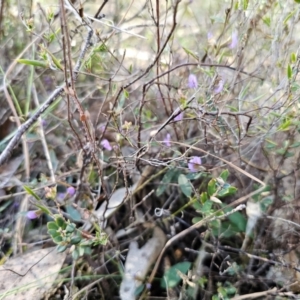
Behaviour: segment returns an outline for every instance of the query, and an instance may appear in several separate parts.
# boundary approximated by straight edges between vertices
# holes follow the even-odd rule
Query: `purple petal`
[[[191,172],[198,172],[199,170],[199,166],[200,166],[202,162],[200,157],[196,156],[192,157],[194,158],[191,158],[188,164],[188,167]]]
[[[41,119],[41,123],[43,127],[46,127],[47,125],[47,121],[45,119]]]
[[[76,189],[73,187],[71,186],[67,188],[67,192],[70,196],[74,196],[76,192]]]
[[[198,83],[197,78],[194,74],[190,74],[188,80],[188,87],[191,89],[196,89],[198,87]]]
[[[113,150],[112,149],[112,148],[108,140],[107,139],[103,139],[101,142],[101,144],[103,147],[105,149],[109,151]]]
[[[56,197],[57,197],[58,200],[64,200],[65,196],[65,193],[57,193]]]
[[[174,119],[174,121],[181,121],[183,118],[183,112],[181,112],[181,113],[177,115]]]
[[[238,43],[238,34],[235,30],[232,34],[232,40],[230,45],[229,46],[230,49],[233,49],[237,47]]]
[[[34,219],[38,218],[38,213],[37,215],[36,211],[29,211],[26,213],[26,217],[29,219]]]
[[[224,85],[224,82],[221,78],[221,81],[220,79],[217,87],[216,87],[214,91],[216,94],[221,92],[223,89]]]
[[[208,32],[207,35],[207,39],[209,40],[213,38],[213,34],[210,32]]]
[[[171,138],[170,134],[167,134],[164,140],[164,144],[168,147],[172,146],[171,145],[170,141],[171,139]]]

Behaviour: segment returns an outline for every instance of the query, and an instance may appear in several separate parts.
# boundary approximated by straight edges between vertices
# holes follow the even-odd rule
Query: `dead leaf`
[[[120,288],[120,298],[123,300],[134,300],[136,297],[135,292],[142,283],[146,276],[151,266],[156,260],[158,256],[162,250],[166,242],[166,237],[163,231],[159,227],[155,227],[153,233],[153,237],[149,239],[145,245],[139,249],[137,241],[132,241],[130,244],[128,254],[126,260],[125,266],[124,275]]]
[[[61,268],[66,256],[66,253],[57,253],[54,246],[53,248],[42,249],[21,255],[8,260],[3,266],[0,266],[0,299],[10,300],[19,299],[17,300],[40,299],[44,299],[50,292],[51,288],[55,281]]]

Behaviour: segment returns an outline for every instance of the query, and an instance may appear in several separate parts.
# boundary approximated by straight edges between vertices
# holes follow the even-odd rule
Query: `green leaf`
[[[129,97],[129,92],[125,89],[123,90],[124,96],[127,100]]]
[[[193,225],[194,224],[202,220],[204,218],[200,217],[194,217],[192,220]]]
[[[220,191],[218,191],[217,196],[221,198],[224,197],[231,196],[229,195],[234,195],[236,193],[237,189],[237,188],[234,187],[227,183],[225,183]]]
[[[54,238],[60,235],[60,234],[57,230],[53,229],[50,229],[47,231],[49,235],[51,235],[52,238]]]
[[[297,61],[297,57],[295,52],[292,52],[290,56],[290,59],[291,63],[295,63]]]
[[[245,232],[247,221],[244,215],[239,212],[236,212],[228,216],[228,220],[229,219],[231,223],[235,225],[239,232]]]
[[[18,59],[17,62],[28,65],[35,66],[33,67],[38,67],[49,68],[49,67],[48,63],[47,63],[43,61],[34,60],[24,59]]]
[[[207,177],[208,175],[209,174],[202,172],[198,172],[200,173],[190,173],[186,175],[186,178],[190,180],[194,180],[198,179],[202,177]]]
[[[87,247],[83,247],[80,246],[76,249],[78,249],[79,257],[83,256],[85,252],[85,248]]]
[[[40,197],[29,187],[25,185],[23,185],[24,190],[30,195],[34,197],[36,200],[41,201]]]
[[[190,55],[198,61],[199,61],[199,56],[195,54],[191,51],[184,47],[183,46],[183,50],[189,55]]]
[[[57,244],[60,244],[63,240],[63,238],[59,235],[60,236],[53,237],[53,242]]]
[[[156,192],[156,196],[158,196],[162,195],[168,186],[168,185],[175,176],[176,174],[177,176],[178,172],[175,168],[172,168],[167,171],[161,181],[161,185],[157,188]]]
[[[228,178],[229,174],[229,171],[227,170],[223,170],[221,174],[220,175],[220,176],[223,180],[224,181],[226,182]]]
[[[216,181],[216,179],[211,179],[208,184],[207,188],[207,192],[209,197],[213,195],[217,190]]]
[[[300,142],[295,142],[297,143],[293,143],[291,146],[290,144],[290,148],[296,148],[300,146]]]
[[[47,225],[48,230],[53,229],[54,230],[58,230],[59,228],[57,224],[55,222],[51,221],[52,222],[48,222]]]
[[[77,260],[79,257],[79,252],[76,247],[72,253],[72,256],[73,260]]]
[[[82,221],[82,219],[80,213],[71,205],[66,205],[66,212],[71,216],[72,220],[76,221],[79,222],[77,221]]]
[[[73,223],[69,224],[68,224],[65,230],[66,230],[67,233],[73,233],[75,231],[76,227],[77,226]]]
[[[287,71],[287,75],[288,79],[291,79],[292,77],[292,69],[290,65],[291,64],[288,64]]]
[[[291,120],[289,119],[288,119],[282,123],[278,128],[278,131],[284,131],[289,130],[291,124]]]
[[[178,284],[182,279],[181,278],[178,274],[178,269],[181,273],[185,274],[187,273],[191,266],[191,263],[189,262],[181,262],[174,265],[167,270],[161,280],[161,287],[166,289],[167,288],[173,288],[177,286]]]
[[[37,204],[35,205],[43,212],[49,216],[50,214],[51,216],[51,213],[49,209],[43,205]]]
[[[70,243],[73,245],[80,243],[82,239],[82,237],[78,236],[74,236],[73,238],[72,236]]]
[[[293,0],[297,3],[300,3],[300,0]]]
[[[180,174],[178,178],[178,183],[181,190],[185,196],[190,197],[192,193],[192,187],[190,182],[186,177],[184,174]]]
[[[64,252],[67,248],[67,246],[65,245],[58,245],[56,249],[58,253]]]
[[[61,217],[57,217],[55,220],[56,223],[60,228],[65,229],[66,229],[67,225],[66,221]]]

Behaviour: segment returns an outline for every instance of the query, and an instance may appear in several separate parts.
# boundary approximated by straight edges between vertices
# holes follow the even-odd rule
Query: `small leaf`
[[[187,179],[191,180],[195,180],[200,178],[203,177],[207,177],[207,173],[201,172],[197,173],[190,173],[186,175]]]
[[[67,227],[67,223],[66,222],[62,217],[57,217],[55,220],[55,221],[60,228],[65,229]]]
[[[192,187],[190,182],[186,177],[184,174],[180,174],[178,178],[178,183],[181,190],[185,196],[190,197],[192,193]]]
[[[79,257],[83,256],[85,252],[85,247],[78,247],[78,249]]]
[[[79,257],[79,253],[77,249],[78,248],[74,249],[73,253],[72,251],[72,256],[73,260],[77,260]]]
[[[223,170],[221,174],[220,175],[220,176],[223,180],[224,181],[226,182],[228,178],[229,174],[229,171],[227,170]]]
[[[26,192],[30,195],[34,197],[36,200],[41,201],[40,197],[29,187],[25,185],[23,187]]]
[[[73,220],[79,222],[77,221],[82,221],[80,213],[71,205],[66,205],[65,208],[66,206],[66,211],[70,216],[72,219]]]
[[[56,249],[58,253],[64,252],[67,248],[67,246],[65,245],[58,245]]]
[[[69,242],[73,245],[77,245],[75,244],[81,243],[79,242],[83,239],[79,236],[75,236],[71,238],[71,242]]]
[[[42,205],[36,204],[37,207],[43,212],[48,215],[52,215],[51,214],[50,210],[46,207]]]
[[[47,227],[50,231],[50,229],[58,230],[59,228],[57,224],[54,222],[52,221],[47,223]]]
[[[51,234],[52,239],[53,238],[57,236],[61,234],[56,230],[54,229],[50,229],[47,231],[50,236]]]
[[[63,238],[59,235],[60,236],[53,237],[53,242],[57,244],[60,244],[63,240]]]
[[[287,75],[288,79],[291,79],[292,77],[292,69],[290,65],[290,63],[287,68]]]
[[[190,55],[198,61],[199,61],[199,56],[195,54],[191,51],[184,47],[183,46],[183,50],[189,55]]]
[[[278,131],[284,131],[289,130],[291,124],[291,120],[289,119],[286,120],[286,121],[281,124],[278,128]]]
[[[163,177],[161,183],[157,189],[156,192],[156,196],[158,196],[162,195],[168,186],[168,185],[174,177],[177,173],[178,174],[177,170],[175,168],[171,168],[173,169],[168,170]]]
[[[212,197],[211,195],[210,200],[215,203],[221,204],[223,202],[221,200],[213,196]]]
[[[295,63],[297,61],[297,57],[295,53],[293,52],[292,51],[290,58],[291,63]]]
[[[38,67],[49,68],[49,67],[48,63],[47,63],[43,61],[34,60],[24,59],[18,59],[17,62],[28,65],[33,65],[31,66]]]
[[[76,227],[77,226],[73,223],[69,224],[68,224],[65,230],[66,230],[67,233],[73,233],[75,231]]]
[[[211,179],[208,184],[207,189],[208,196],[212,196],[217,190],[216,183],[216,179]]]
[[[167,288],[172,288],[176,287],[181,280],[182,280],[180,276],[178,275],[178,271],[179,271],[184,274],[186,274],[190,268],[191,267],[191,263],[189,262],[181,262],[174,265],[167,270],[161,280],[161,287],[166,289]]]

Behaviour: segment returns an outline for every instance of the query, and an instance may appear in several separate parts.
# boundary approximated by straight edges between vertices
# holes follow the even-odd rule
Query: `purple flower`
[[[188,164],[188,167],[191,172],[195,172],[199,171],[199,168],[202,162],[200,157],[196,156],[192,157],[194,158],[191,158]]]
[[[48,122],[44,119],[41,119],[41,123],[43,127],[46,127],[47,123]]]
[[[230,49],[233,49],[237,47],[238,41],[238,35],[237,31],[234,31],[232,34],[232,40],[229,46]]]
[[[177,115],[174,119],[174,121],[181,121],[183,118],[183,112],[181,112],[181,113]]]
[[[217,95],[219,93],[223,90],[224,86],[224,82],[223,79],[220,79],[218,85],[214,90],[214,91]]]
[[[172,146],[171,145],[170,141],[171,139],[171,135],[169,134],[167,134],[163,142],[164,142],[164,144],[168,147]]]
[[[67,194],[71,195],[69,196],[74,196],[76,192],[76,189],[73,187],[71,186],[67,188]]]
[[[57,199],[61,201],[65,199],[65,193],[57,193],[56,198],[57,196]]]
[[[105,149],[109,151],[113,150],[112,149],[112,148],[108,140],[107,139],[103,139],[101,142],[101,144],[103,147]]]
[[[149,291],[151,288],[151,283],[146,283],[146,287]]]
[[[208,32],[207,35],[207,39],[210,40],[213,38],[213,34],[210,32]]]
[[[31,219],[35,219],[38,218],[39,214],[38,216],[37,211],[28,211],[26,214],[26,216],[27,218],[33,220]]]
[[[188,86],[190,89],[194,89],[192,88],[196,89],[198,87],[198,83],[197,78],[194,74],[190,74],[188,80]]]

